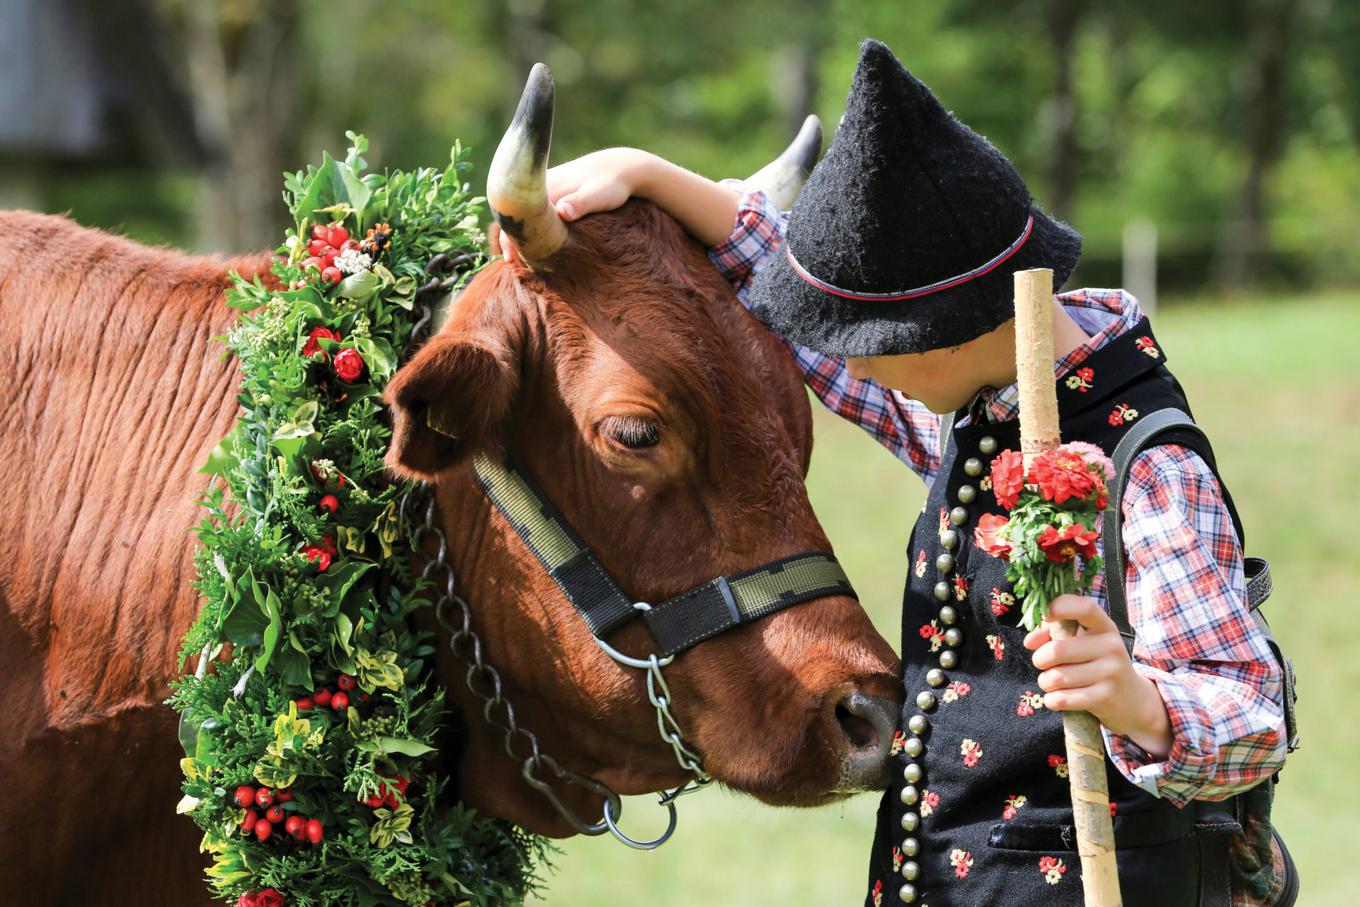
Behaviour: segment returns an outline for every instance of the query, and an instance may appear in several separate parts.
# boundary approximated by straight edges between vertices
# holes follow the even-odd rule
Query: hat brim
[[[851,300],[823,291],[806,282],[793,270],[781,248],[762,269],[750,290],[750,309],[771,329],[790,340],[829,355],[861,357],[908,354],[956,346],[990,332],[1014,316],[1013,272],[1042,266],[1053,269],[1055,291],[1063,285],[1080,257],[1081,235],[1036,207],[1031,208],[1035,226],[1029,240],[1009,259],[990,272],[960,285],[918,298],[892,302]]]

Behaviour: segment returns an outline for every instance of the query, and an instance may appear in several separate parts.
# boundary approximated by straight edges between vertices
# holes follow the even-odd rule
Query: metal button
[[[974,457],[966,460],[963,467],[965,474],[971,477],[976,477],[982,474],[983,468],[982,461],[978,458]]]
[[[956,627],[951,627],[945,631],[944,636],[945,645],[952,648],[959,646],[963,640],[962,631]]]
[[[957,492],[957,497],[961,504],[970,504],[975,501],[977,492],[975,487],[971,485],[961,485]]]
[[[957,653],[949,648],[940,652],[939,662],[941,667],[947,670],[951,670],[957,667],[958,662]]]
[[[947,582],[942,581],[935,583],[934,590],[934,594],[937,599],[941,601],[945,601],[949,600],[951,593],[950,587]]]
[[[907,857],[914,857],[918,855],[919,851],[919,841],[913,837],[908,837],[903,840],[901,848],[903,854]]]
[[[958,545],[959,537],[957,532],[952,529],[941,531],[939,538],[941,545],[947,549],[953,549]]]
[[[983,436],[979,442],[979,451],[985,455],[990,455],[996,452],[998,445],[996,439],[992,436]]]
[[[919,796],[919,791],[914,785],[905,785],[900,792],[900,797],[901,801],[904,805],[911,806],[918,802]]]
[[[941,621],[947,625],[952,625],[958,620],[958,614],[955,608],[950,605],[946,605],[941,608],[939,613]]]
[[[899,890],[899,899],[904,903],[915,903],[917,896],[917,892],[913,884],[908,883],[904,883]]]
[[[924,711],[930,711],[936,706],[936,698],[932,692],[928,691],[921,691],[916,698],[916,703],[918,707]]]
[[[927,672],[926,679],[929,686],[934,687],[940,687],[946,683],[946,677],[943,671],[937,668],[932,668]]]
[[[910,833],[915,831],[919,826],[919,816],[917,813],[908,811],[903,813],[901,820],[901,826],[903,830]]]
[[[909,763],[904,767],[903,774],[904,780],[911,784],[915,784],[920,782],[924,776],[922,767],[917,763]]]
[[[904,878],[909,881],[913,881],[918,878],[920,870],[919,864],[914,861],[909,860],[904,863],[901,868],[901,873]]]
[[[960,506],[952,509],[949,515],[950,522],[959,527],[968,521],[968,512],[964,507]]]
[[[943,553],[937,557],[935,564],[937,571],[943,574],[948,573],[953,570],[955,563],[953,556],[947,553]]]
[[[921,740],[915,736],[907,740],[904,744],[904,752],[909,756],[913,758],[918,758],[924,753],[924,746]]]
[[[925,716],[919,715],[914,715],[908,721],[908,728],[913,734],[920,735],[924,734],[929,727],[929,723]]]

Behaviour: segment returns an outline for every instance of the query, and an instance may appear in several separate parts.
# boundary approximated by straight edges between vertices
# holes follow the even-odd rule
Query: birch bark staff
[[[1086,907],[1121,907],[1112,818],[1110,814],[1104,744],[1099,722],[1089,712],[1063,711],[1063,719],[1074,820]],[[1050,269],[1033,269],[1014,273],[1017,376],[1020,402],[1021,448],[1026,471],[1035,456],[1061,443],[1054,371],[1054,351],[1052,321],[1053,273]],[[1075,636],[1079,628],[1075,621],[1062,621],[1050,625],[1051,638],[1058,640]]]

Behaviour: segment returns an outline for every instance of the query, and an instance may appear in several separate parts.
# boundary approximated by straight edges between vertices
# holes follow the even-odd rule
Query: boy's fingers
[[[1051,640],[1051,636],[1047,627],[1041,624],[1041,626],[1029,632],[1023,640],[1024,647],[1031,650],[1036,650]]]
[[[1110,637],[1102,635],[1082,635],[1067,639],[1050,641],[1039,647],[1032,657],[1032,663],[1040,670],[1045,670],[1061,664],[1077,664],[1087,662],[1113,654],[1114,650],[1110,643]]]
[[[561,218],[569,222],[577,219],[578,215],[575,199],[577,198],[577,194],[573,193],[567,195],[556,201],[555,206],[556,211]]]
[[[1097,602],[1088,597],[1073,595],[1061,595],[1052,600],[1049,606],[1046,621],[1074,620],[1089,632],[1108,632],[1115,629],[1114,624]]]
[[[520,256],[511,237],[502,231],[500,235],[500,243],[505,261],[509,263],[514,263],[520,260]]]

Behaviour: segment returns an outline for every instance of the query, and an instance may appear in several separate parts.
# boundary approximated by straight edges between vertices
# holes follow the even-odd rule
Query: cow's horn
[[[549,202],[546,181],[547,164],[551,142],[554,111],[554,82],[549,68],[538,62],[531,71],[512,122],[497,148],[488,173],[487,199],[496,220],[503,231],[514,239],[517,249],[529,264],[546,260],[563,245],[567,235],[566,226]]]
[[[798,134],[781,155],[749,178],[748,183],[763,190],[780,209],[787,209],[791,206],[816,163],[821,150],[822,138],[822,129],[819,117],[810,114],[805,120]]]

